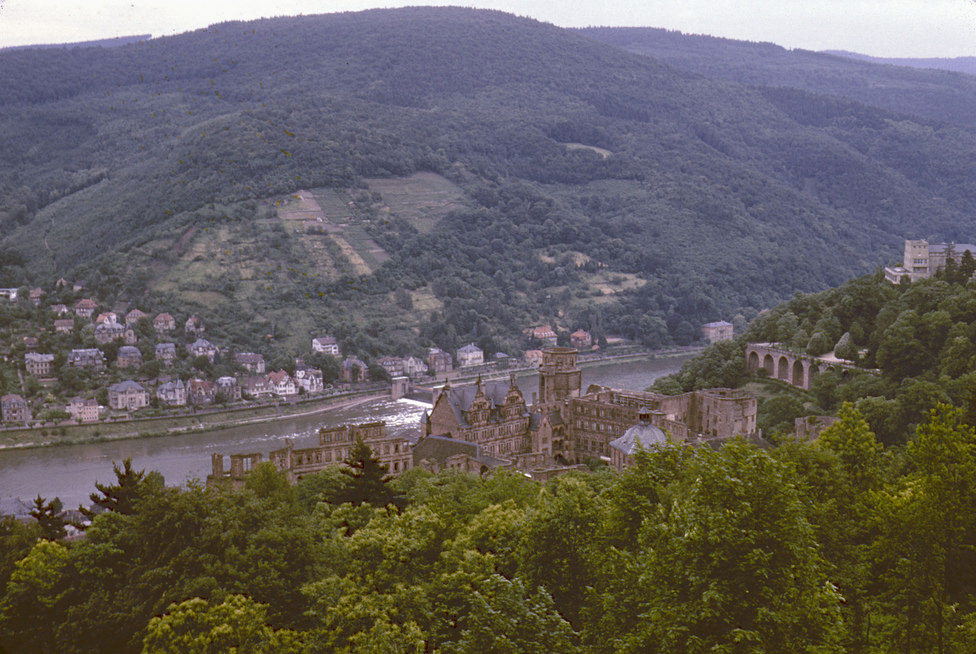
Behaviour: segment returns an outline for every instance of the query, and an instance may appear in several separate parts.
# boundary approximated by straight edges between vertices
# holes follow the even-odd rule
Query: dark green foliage
[[[639,453],[631,469],[560,477],[541,486],[520,474],[501,472],[486,478],[450,471],[434,474],[414,469],[389,484],[404,497],[400,508],[317,501],[344,489],[339,468],[303,481],[293,491],[267,466],[243,489],[168,488],[148,483],[130,512],[109,511],[97,516],[83,539],[66,542],[35,541],[39,530],[3,527],[0,537],[12,550],[0,596],[0,647],[9,652],[199,651],[246,641],[277,651],[326,651],[565,652],[725,651],[802,652],[881,652],[894,643],[912,651],[968,651],[976,609],[976,580],[970,543],[976,528],[976,438],[959,411],[942,404],[923,418],[910,445],[893,457],[884,451],[857,408],[845,403],[838,423],[824,431],[818,443],[787,443],[771,453],[738,441],[717,449],[671,445]]]
[[[349,502],[357,506],[365,503],[378,507],[384,507],[390,504],[398,504],[401,500],[395,496],[388,484],[392,477],[388,473],[388,469],[372,451],[370,447],[358,438],[343,463],[342,473],[347,476],[347,483],[337,498],[336,502]]]
[[[53,541],[59,540],[65,537],[67,533],[66,528],[67,522],[61,514],[63,507],[62,503],[58,497],[48,501],[39,495],[34,500],[34,505],[30,512],[31,516],[37,521],[42,538]]]
[[[116,484],[110,484],[94,483],[98,492],[89,495],[95,509],[81,507],[81,512],[90,519],[102,511],[112,511],[127,515],[133,512],[137,501],[146,489],[146,485],[151,483],[144,470],[138,472],[133,469],[131,463],[131,458],[126,458],[121,468],[113,461],[113,470],[116,477]],[[162,485],[161,480],[158,485]]]
[[[783,395],[766,400],[759,405],[758,412],[757,426],[761,429],[763,434],[767,439],[792,433],[794,429],[794,419],[808,415],[809,411],[804,407],[802,402],[792,395]]]

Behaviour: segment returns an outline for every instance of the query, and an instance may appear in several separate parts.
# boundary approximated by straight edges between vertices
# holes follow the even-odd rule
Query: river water
[[[136,469],[156,470],[163,474],[168,484],[182,483],[192,479],[204,479],[210,471],[212,453],[268,452],[284,446],[286,437],[292,439],[297,447],[308,447],[316,444],[316,434],[320,427],[385,419],[389,432],[418,427],[422,412],[430,406],[410,400],[383,399],[312,415],[201,433],[39,448],[0,450],[0,497],[19,497],[27,501],[39,494],[44,498],[59,496],[67,508],[89,503],[88,494],[95,490],[94,482],[114,482],[113,463],[130,457]],[[676,372],[689,356],[664,358],[651,358],[582,368],[582,386],[584,391],[592,383],[621,389],[642,390],[659,377]],[[534,372],[518,377],[518,383],[529,403],[537,388],[538,376]]]

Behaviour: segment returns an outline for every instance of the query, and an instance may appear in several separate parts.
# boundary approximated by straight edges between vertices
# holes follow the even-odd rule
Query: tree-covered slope
[[[590,38],[713,78],[724,79],[755,87],[791,87],[814,93],[846,98],[867,105],[969,127],[976,125],[976,79],[964,74],[966,59],[958,60],[958,67],[952,70],[936,70],[937,66],[922,67],[925,60],[876,59],[859,55],[786,49],[775,44],[750,42],[651,28],[586,28],[578,31]]]
[[[46,282],[71,271],[149,306],[181,302],[212,315],[212,324],[259,324],[271,331],[306,314],[320,328],[366,330],[373,346],[417,339],[502,347],[530,321],[548,320],[639,337],[649,344],[691,339],[699,322],[755,311],[796,291],[821,289],[896,257],[904,236],[970,237],[976,206],[971,170],[976,144],[969,128],[806,92],[754,88],[693,73],[548,25],[495,12],[458,9],[403,9],[222,24],[206,30],[109,49],[23,50],[0,53],[0,222],[5,230],[3,283]],[[363,232],[386,253],[367,275],[334,237],[309,238],[309,226],[277,224],[273,204],[304,188],[345,198],[332,217]],[[369,180],[411,180],[414,173],[433,173],[458,189],[460,202],[424,223],[403,218],[387,186]],[[427,332],[419,325],[385,336],[398,287],[438,313]],[[213,266],[190,275],[179,266],[195,259]],[[325,261],[327,271],[311,275],[314,261]],[[217,266],[223,257],[249,264]]]

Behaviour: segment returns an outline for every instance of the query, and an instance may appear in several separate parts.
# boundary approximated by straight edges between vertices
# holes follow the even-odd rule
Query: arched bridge
[[[752,343],[747,345],[745,353],[747,370],[755,372],[762,368],[768,373],[769,377],[779,379],[804,390],[809,390],[817,376],[824,371],[837,371],[843,375],[852,370],[860,370],[852,363],[830,357],[815,357],[811,355],[794,352],[781,347],[775,343]]]

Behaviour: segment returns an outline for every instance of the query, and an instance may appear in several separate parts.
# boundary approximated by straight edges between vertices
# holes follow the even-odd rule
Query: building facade
[[[41,354],[33,352],[29,352],[25,354],[25,370],[31,375],[39,379],[48,378],[53,374],[54,368],[54,354]]]
[[[456,353],[457,361],[459,367],[468,367],[480,365],[484,364],[484,354],[482,350],[472,343],[470,343],[458,349]]]
[[[91,398],[87,398],[75,397],[70,400],[66,407],[66,411],[71,415],[74,420],[80,423],[86,423],[97,422],[99,418],[99,407],[97,401]]]
[[[70,351],[67,360],[67,364],[72,367],[81,368],[91,368],[96,370],[100,370],[104,369],[106,365],[103,353],[98,348],[86,348],[82,349],[74,349]]]
[[[902,265],[885,268],[885,279],[894,284],[898,284],[903,280],[914,281],[934,276],[938,270],[944,268],[947,260],[951,259],[957,263],[961,262],[965,252],[969,251],[971,255],[976,256],[976,245],[968,244],[945,243],[931,244],[923,239],[906,240]]]
[[[182,380],[177,379],[159,385],[156,390],[157,399],[161,402],[169,406],[186,406],[188,398],[186,387]]]
[[[265,374],[266,370],[266,363],[263,355],[251,352],[241,352],[235,354],[235,361],[240,365],[253,374]]]
[[[149,393],[139,384],[131,380],[127,380],[108,387],[108,401],[110,409],[133,411],[149,406]]]
[[[437,374],[449,372],[453,371],[453,361],[450,354],[436,347],[433,347],[428,349],[427,358],[428,370],[429,374],[436,376]]]
[[[320,429],[318,446],[296,449],[290,439],[285,447],[269,452],[268,460],[284,473],[290,483],[295,483],[304,476],[322,471],[328,466],[341,463],[348,457],[357,440],[363,441],[391,474],[398,475],[412,467],[411,443],[407,439],[387,435],[384,422],[365,423]],[[207,480],[208,484],[229,483],[237,488],[243,484],[247,474],[263,459],[260,453],[230,455],[230,469],[224,468],[224,457],[220,454],[212,454],[212,471]]]
[[[333,356],[340,356],[340,349],[337,340],[332,335],[325,335],[325,336],[314,338],[312,340],[312,347],[313,351],[332,355]]]
[[[714,343],[720,341],[731,340],[734,335],[734,326],[730,323],[726,321],[716,321],[702,325],[701,329],[702,339],[710,343]]]
[[[0,416],[4,422],[26,424],[32,419],[31,412],[28,403],[19,394],[8,394],[0,397]]]

